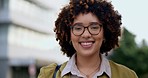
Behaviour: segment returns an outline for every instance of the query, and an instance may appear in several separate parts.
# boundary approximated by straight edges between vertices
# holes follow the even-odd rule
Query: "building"
[[[1,69],[0,74],[0,78],[35,78],[38,73],[41,66],[54,62],[60,63],[67,60],[67,58],[63,56],[62,55],[60,51],[60,47],[58,46],[54,36],[53,29],[53,27],[54,23],[52,19],[56,17],[53,15],[55,7],[48,4],[51,4],[50,0],[4,0],[0,0],[0,63]],[[60,56],[60,61],[59,59]]]

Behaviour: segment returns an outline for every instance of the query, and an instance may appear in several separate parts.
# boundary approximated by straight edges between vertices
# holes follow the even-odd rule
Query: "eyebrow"
[[[89,24],[91,25],[92,24],[101,24],[98,22],[90,22]]]
[[[85,25],[83,23],[79,22],[76,23],[72,25]],[[89,25],[94,24],[101,24],[98,22],[89,22]]]

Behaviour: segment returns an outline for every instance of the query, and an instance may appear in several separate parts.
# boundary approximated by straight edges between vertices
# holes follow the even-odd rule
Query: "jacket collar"
[[[65,76],[66,74],[70,73],[74,75],[78,74],[76,75],[81,76],[83,75],[79,74],[79,72],[75,63],[75,54],[74,54],[69,61],[63,64],[60,69],[61,71],[61,77]],[[104,73],[110,78],[111,78],[111,69],[108,59],[105,58],[105,56],[101,55],[102,60],[100,68],[100,71],[99,71],[94,75],[99,76],[100,76]]]

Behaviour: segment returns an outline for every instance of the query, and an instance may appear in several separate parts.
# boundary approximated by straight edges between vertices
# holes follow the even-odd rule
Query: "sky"
[[[145,39],[148,43],[148,8],[147,10],[148,5],[146,4],[148,4],[148,0],[109,0],[112,1],[113,7],[114,5],[115,10],[119,10],[118,11],[122,16],[122,26],[126,27],[126,29],[130,31],[132,34],[136,35],[135,39],[137,44],[140,44],[143,39]],[[55,15],[53,15],[54,17],[55,19],[56,17],[60,11],[61,7],[62,7],[66,4],[67,4],[69,0],[54,0],[56,1],[53,3],[52,4],[56,10]],[[54,4],[55,2],[56,4]]]
[[[119,11],[118,12],[122,15],[122,20],[124,28],[125,27],[132,33],[135,35],[136,35],[136,41],[138,44],[143,40],[141,39],[145,39],[148,43],[148,8],[147,10],[148,5],[146,4],[148,4],[148,0],[111,0],[113,5],[114,5],[115,9]]]

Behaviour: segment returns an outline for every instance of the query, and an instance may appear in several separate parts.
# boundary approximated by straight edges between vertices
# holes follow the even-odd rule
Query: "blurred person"
[[[56,21],[55,22],[55,26],[56,40],[59,41],[59,46],[60,44],[62,52],[67,55],[70,59],[59,67],[56,63],[51,64],[48,66],[42,67],[38,76],[38,78],[138,78],[135,72],[127,67],[120,64],[118,64],[110,60],[106,59],[104,55],[102,54],[108,55],[109,51],[119,46],[118,42],[121,35],[121,16],[114,8],[110,1],[104,0],[70,0],[69,4],[67,5],[62,8]]]

